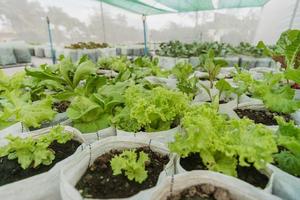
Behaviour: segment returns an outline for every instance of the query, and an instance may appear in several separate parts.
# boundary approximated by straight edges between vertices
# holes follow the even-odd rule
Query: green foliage
[[[30,167],[36,168],[41,165],[50,165],[55,158],[55,152],[48,147],[55,141],[59,142],[57,143],[63,144],[72,139],[73,135],[69,132],[65,132],[63,127],[58,126],[51,129],[49,133],[36,138],[31,137],[23,138],[15,136],[9,135],[6,138],[9,142],[6,146],[0,147],[0,157],[4,157],[7,156],[9,160],[18,159],[18,162],[24,170]]]
[[[252,121],[247,119],[237,120],[236,119],[228,120],[223,116],[218,114],[216,109],[208,105],[201,105],[199,106],[193,106],[185,113],[182,124],[185,131],[176,135],[175,141],[169,144],[170,151],[178,153],[182,157],[186,157],[191,153],[199,153],[204,165],[210,170],[217,171],[228,175],[237,176],[236,169],[237,165],[244,166],[250,166],[252,163],[256,169],[264,169],[268,163],[273,162],[272,155],[273,153],[277,152],[276,144],[271,131],[262,125],[255,125]]]
[[[125,108],[120,111],[114,118],[114,122],[117,126],[119,128],[126,131],[131,131],[136,132],[144,129],[150,132],[154,131],[158,131],[170,129],[171,125],[177,120],[180,119],[182,112],[186,109],[188,104],[188,100],[187,96],[180,92],[171,91],[161,87],[157,87],[150,90],[146,90],[140,85],[135,85],[137,86],[132,86],[127,89],[124,96],[125,98]]]
[[[110,121],[114,113],[115,107],[120,106],[125,102],[123,95],[126,89],[132,82],[118,82],[113,85],[104,85],[98,89],[97,93],[93,93],[89,98],[84,96],[78,96],[73,99],[68,109],[67,108],[67,113],[68,117],[72,120],[74,127],[85,133],[90,132],[94,132],[108,127],[112,124]]]
[[[220,73],[221,68],[227,66],[228,64],[225,60],[219,59],[215,59],[215,55],[213,50],[210,49],[207,54],[203,55],[202,56],[201,60],[203,60],[203,64],[202,62],[201,66],[208,74],[208,78],[210,82],[210,86],[212,89],[213,85],[213,81],[216,80],[217,75]]]
[[[113,175],[117,175],[122,174],[123,171],[129,180],[134,180],[140,184],[147,179],[148,175],[146,170],[145,168],[146,162],[149,162],[150,160],[148,155],[142,151],[137,155],[137,153],[133,150],[124,150],[121,155],[116,155],[115,157],[111,159],[110,163],[113,171]]]
[[[65,58],[61,56],[59,64],[51,66],[46,65],[42,65],[38,68],[25,68],[26,73],[27,75],[35,78],[40,81],[49,81],[45,84],[39,85],[45,89],[52,89],[53,95],[56,98],[62,100],[67,100],[77,95],[75,90],[79,87],[83,87],[80,83],[81,81],[90,80],[89,78],[96,75],[96,66],[93,62],[89,60],[85,54],[76,64],[72,62],[71,58]]]
[[[177,81],[177,86],[180,91],[187,94],[188,95],[194,97],[198,90],[197,84],[198,80],[193,74],[194,71],[192,65],[185,63],[179,63],[175,65],[176,66],[172,69],[172,73],[176,76],[178,83]]]
[[[299,109],[300,107],[300,101],[294,100],[295,92],[289,85],[282,85],[281,82],[283,78],[283,74],[278,74],[266,73],[263,80],[259,81],[254,81],[251,86],[251,91],[256,99],[257,98],[258,98],[262,100],[267,108],[272,111],[283,113],[292,113]]]
[[[277,61],[281,62],[282,66],[288,69],[298,68],[300,65],[300,30],[288,30],[284,32],[283,32],[277,42],[274,50],[270,49],[261,41],[258,43],[257,47],[263,49],[265,54],[265,55],[270,56]]]
[[[6,91],[3,96],[4,100],[0,102],[0,107],[3,107],[0,110],[0,128],[4,128],[9,125],[13,123],[20,122],[24,123],[28,127],[36,127],[34,128],[40,127],[41,123],[45,121],[50,121],[55,117],[56,112],[52,110],[52,102],[53,102],[52,98],[48,97],[42,100],[31,102],[30,97],[28,93],[24,93],[19,90]]]
[[[279,126],[279,128],[277,132],[277,140],[278,146],[282,147],[285,149],[280,152],[274,155],[274,158],[279,167],[280,168],[285,171],[295,176],[300,176],[300,128],[296,127],[293,121],[287,122],[281,117],[276,117],[277,122]]]
[[[106,43],[98,43],[94,42],[90,41],[92,42],[80,42],[72,44],[68,45],[70,46],[65,46],[65,48],[72,49],[92,49],[103,48],[107,48],[108,46],[108,44]]]

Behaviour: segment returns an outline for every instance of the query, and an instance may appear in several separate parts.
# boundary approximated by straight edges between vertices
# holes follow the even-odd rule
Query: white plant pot
[[[155,141],[167,144],[174,141],[174,137],[176,133],[180,132],[181,129],[180,126],[178,126],[174,128],[169,130],[164,131],[152,132],[136,132],[138,133],[129,132],[117,129],[117,136],[124,136],[134,138],[140,137],[144,137],[152,140]]]
[[[176,64],[176,58],[170,57],[158,56],[159,60],[159,65],[162,69],[171,70]]]
[[[160,153],[164,155],[169,155],[170,159],[169,163],[165,167],[164,171],[162,171],[158,179],[158,183],[159,183],[168,176],[174,175],[174,162],[173,164],[174,156],[173,154],[170,155],[167,147],[161,143],[155,142],[157,141],[152,141],[147,138],[140,137],[138,138],[124,137],[116,136],[103,139],[88,146],[74,157],[62,168],[60,176],[60,186],[61,196],[62,200],[81,200],[83,199],[78,190],[74,187],[81,178],[91,163],[100,156],[114,149],[121,150],[130,149],[148,146],[150,145],[151,150]],[[135,200],[142,199],[147,199],[154,188],[142,191],[137,194],[125,199]]]
[[[74,154],[63,160],[59,162],[47,172],[40,174],[18,181],[5,185],[0,187],[0,199],[7,200],[21,200],[19,199],[26,200],[60,200],[59,189],[59,173],[62,166],[69,160],[78,153],[78,152],[83,146],[81,145]],[[74,134],[74,140],[84,143],[85,141],[81,134],[78,130],[71,127],[65,126],[65,130]],[[44,128],[46,129],[41,129],[37,131],[27,133],[26,136],[38,137],[42,135],[47,134],[51,128]]]
[[[161,184],[157,186],[155,190],[154,190],[150,199],[153,200],[166,200],[170,194],[175,195],[183,190],[193,186],[204,184],[210,184],[216,187],[222,188],[228,191],[232,200],[280,200],[280,198],[276,197],[242,181],[233,177],[224,175],[216,172],[208,171],[192,171],[166,178]]]
[[[272,193],[272,189],[274,180],[274,174],[272,169],[268,167],[264,170],[261,170],[260,172],[265,175],[268,176],[269,180],[269,181],[266,186],[263,190],[266,192],[271,194]],[[176,166],[175,170],[176,174],[179,174],[189,172],[183,168],[180,163],[180,157],[178,156],[176,156],[175,161],[176,164],[174,165]],[[255,187],[250,184],[244,181],[237,178],[232,177],[232,178],[237,179],[241,182],[245,182],[244,183],[249,185],[250,188],[250,186]],[[210,172],[209,170],[192,170],[195,171],[199,171]]]
[[[102,139],[105,138],[113,136],[116,136],[117,135],[116,130],[114,127],[109,127],[104,129],[103,129],[96,132],[88,133],[83,133],[82,136],[85,140],[87,144],[90,144],[94,142]]]
[[[269,165],[269,169],[270,168],[273,170],[274,174],[273,193],[277,196],[281,197],[282,199],[289,200],[298,200],[300,195],[300,178],[293,176],[287,173],[273,165]]]

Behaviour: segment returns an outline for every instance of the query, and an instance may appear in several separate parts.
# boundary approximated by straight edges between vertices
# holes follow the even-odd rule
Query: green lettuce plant
[[[119,175],[123,173],[126,175],[129,180],[133,180],[141,184],[143,182],[147,179],[148,175],[148,174],[145,168],[146,163],[150,161],[148,154],[147,154],[142,151],[137,154],[134,150],[125,150],[119,155],[114,156],[114,158],[112,158],[110,162],[112,170],[113,170],[113,175]]]
[[[278,167],[286,172],[295,176],[300,176],[300,128],[296,127],[293,121],[287,122],[281,117],[276,117],[277,122],[279,126],[278,130],[276,135],[277,143],[279,147],[283,148],[283,150],[273,156],[275,161],[278,165]]]
[[[157,87],[150,90],[145,89],[140,85],[136,85],[128,88],[125,92],[125,107],[117,113],[113,120],[117,127],[122,130],[135,132],[143,130],[150,132],[155,131],[159,131],[166,130],[170,129],[172,125],[181,118],[182,112],[187,108],[188,102],[188,97],[184,94],[180,92],[171,91],[161,87]]]
[[[233,176],[237,176],[237,166],[248,166],[252,165],[259,170],[265,168],[267,164],[273,161],[272,154],[278,151],[272,131],[261,125],[254,124],[251,120],[245,119],[238,119],[226,120],[225,116],[218,114],[217,109],[205,103],[204,105],[192,106],[184,115],[182,123],[184,130],[182,133],[178,133],[175,137],[175,141],[169,144],[170,150],[178,154],[182,157],[186,157],[193,153],[199,153],[201,159],[206,167],[211,170]]]
[[[9,135],[5,138],[8,140],[8,144],[0,148],[0,157],[5,157],[6,155],[8,159],[11,160],[17,159],[18,162],[24,170],[30,167],[36,168],[41,165],[50,165],[55,158],[55,153],[49,146],[55,141],[60,144],[64,144],[73,138],[72,134],[68,132],[65,132],[63,127],[58,126],[51,129],[49,133],[41,136],[37,138],[30,137],[22,138],[17,136]]]
[[[179,63],[175,65],[175,66],[172,70],[172,72],[175,76],[178,82],[177,83],[177,87],[181,92],[185,93],[189,96],[194,97],[198,91],[198,87],[197,86],[198,80],[193,74],[194,71],[192,65],[187,63]]]
[[[118,82],[115,84],[110,85],[108,84],[103,86],[99,88],[97,92],[89,96],[91,97],[79,96],[75,97],[72,101],[67,111],[67,115],[72,121],[74,127],[85,133],[90,132],[95,132],[102,129],[109,127],[111,124],[111,119],[115,113],[114,109],[118,106],[122,106],[125,102],[123,95],[126,89],[132,83],[127,81],[128,82]]]

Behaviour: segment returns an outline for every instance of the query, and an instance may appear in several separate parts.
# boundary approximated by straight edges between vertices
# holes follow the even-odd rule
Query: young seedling
[[[206,55],[199,59],[202,60],[202,58],[204,63],[202,63],[204,69],[208,74],[208,78],[210,82],[210,88],[213,88],[213,81],[217,79],[216,78],[220,72],[221,68],[227,66],[228,64],[225,60],[219,59],[215,59],[215,55],[213,50],[211,48]]]
[[[148,161],[150,161],[149,156],[145,153],[143,151],[139,152],[139,156],[135,151],[136,150],[124,150],[121,155],[116,155],[115,157],[111,159],[110,163],[113,171],[113,175],[117,175],[122,174],[123,171],[129,180],[134,180],[140,184],[146,180],[148,176],[145,166]]]

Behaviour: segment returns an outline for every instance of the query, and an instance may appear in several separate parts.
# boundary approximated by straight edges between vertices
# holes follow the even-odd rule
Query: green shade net
[[[152,15],[179,12],[185,12],[200,11],[220,9],[234,8],[257,7],[263,6],[270,0],[219,0],[217,9],[214,6],[212,0],[153,0],[156,4],[149,5],[146,0],[98,0],[116,7],[118,7],[137,14]],[[156,7],[158,4],[166,6],[162,8]]]
[[[134,13],[148,15],[162,14],[166,13],[170,13],[172,11],[169,11],[157,8],[146,4],[137,0],[99,0],[101,1],[114,6],[117,7],[121,8]]]
[[[260,7],[267,3],[270,0],[219,0],[219,4],[218,8],[220,9],[227,8],[237,8],[254,7]]]
[[[214,8],[212,1],[213,0],[155,0],[155,1],[160,3],[179,12],[187,12],[194,11],[209,10],[213,10]]]

